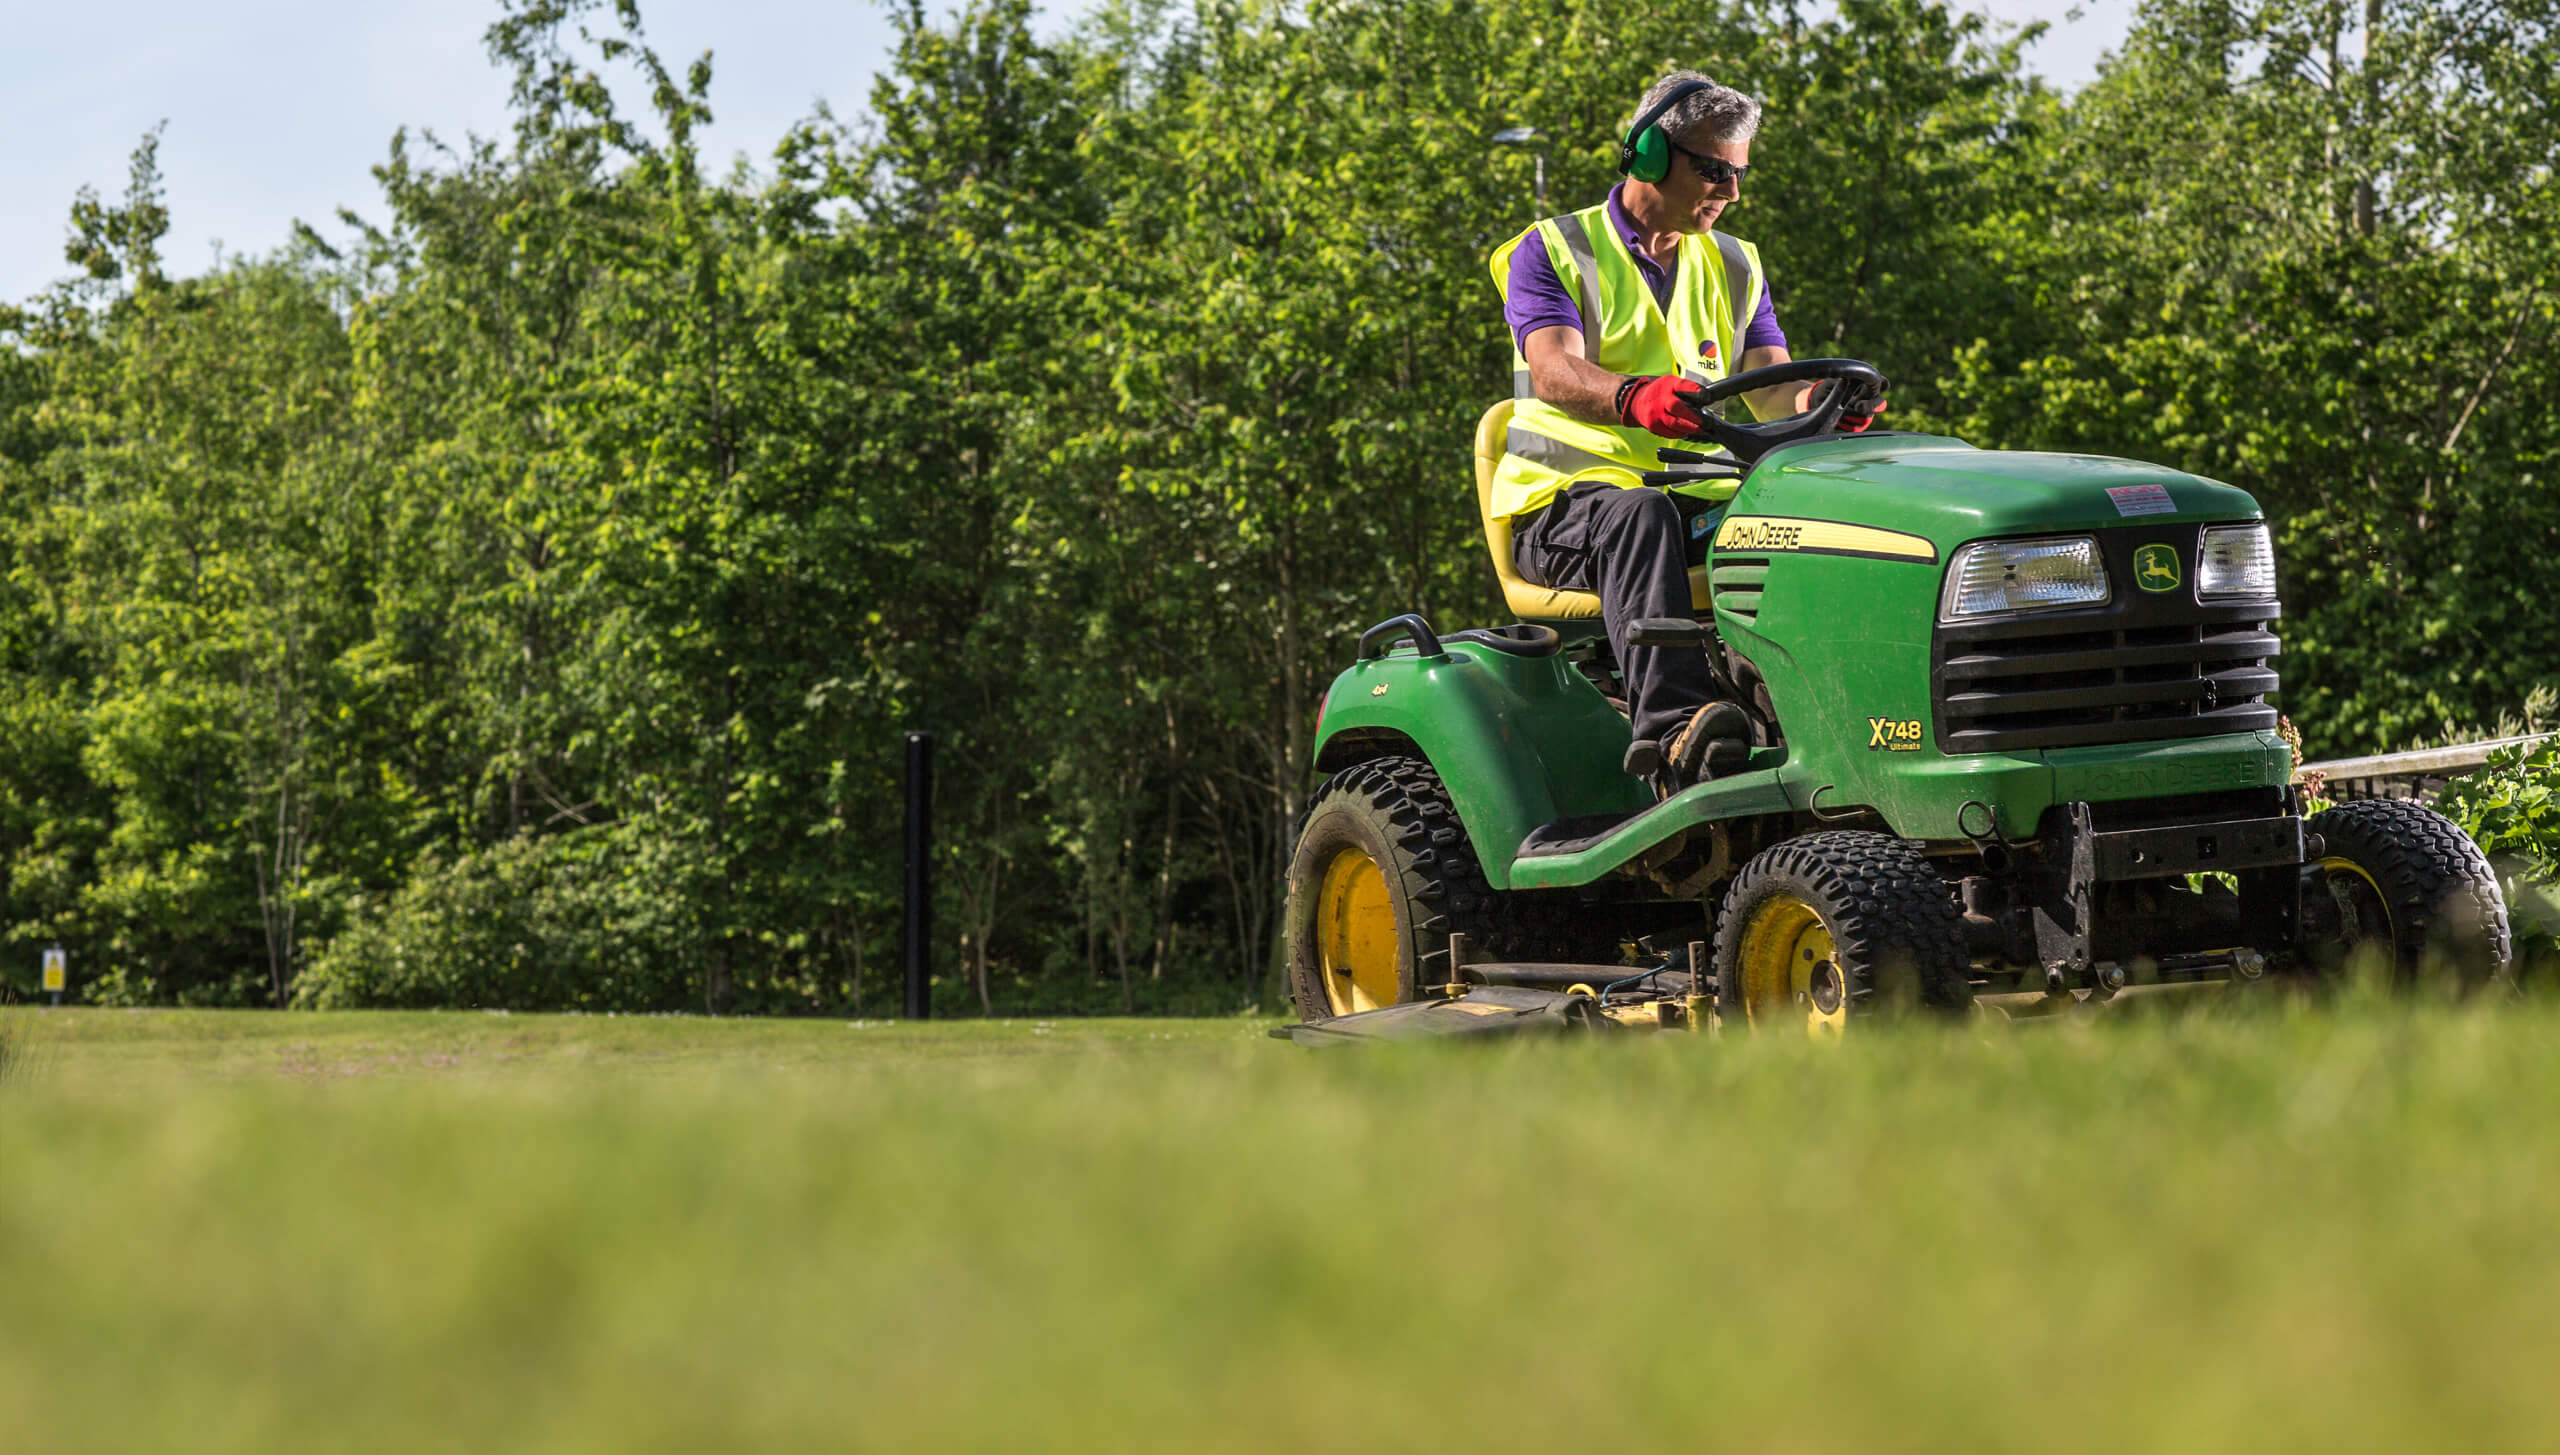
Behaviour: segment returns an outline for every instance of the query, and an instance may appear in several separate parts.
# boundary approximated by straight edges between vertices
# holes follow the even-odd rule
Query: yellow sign
[[[1718,552],[1815,554],[1935,562],[1937,550],[1925,537],[1832,521],[1764,516],[1731,516],[1724,520],[1713,542]]]
[[[61,948],[48,948],[42,954],[42,991],[50,993],[63,991],[66,987],[67,969],[67,955]]]

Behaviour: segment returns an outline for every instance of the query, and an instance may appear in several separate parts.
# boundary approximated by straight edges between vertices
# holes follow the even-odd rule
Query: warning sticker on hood
[[[2107,493],[2121,517],[2131,517],[2175,513],[2176,506],[2165,486],[2158,483],[2107,488]]]

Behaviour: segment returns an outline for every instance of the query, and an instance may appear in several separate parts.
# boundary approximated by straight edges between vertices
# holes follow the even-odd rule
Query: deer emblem
[[[2164,544],[2153,544],[2142,547],[2136,554],[2134,565],[2138,585],[2146,592],[2158,593],[2176,589],[2181,583],[2178,555],[2174,547]]]

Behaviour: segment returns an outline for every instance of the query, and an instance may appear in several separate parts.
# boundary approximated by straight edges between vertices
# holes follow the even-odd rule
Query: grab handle
[[[1394,643],[1406,637],[1413,638],[1420,656],[1435,657],[1445,655],[1444,648],[1428,622],[1420,614],[1408,613],[1391,618],[1364,631],[1358,641],[1357,658],[1361,660],[1383,658]]]

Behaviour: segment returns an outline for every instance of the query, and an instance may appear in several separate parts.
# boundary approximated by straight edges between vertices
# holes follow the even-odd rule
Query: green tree
[[[2226,477],[2255,491],[2277,522],[2287,603],[2286,699],[2318,752],[2391,747],[2456,720],[2487,721],[2560,669],[2548,634],[2560,513],[2544,485],[2560,420],[2545,341],[2555,316],[2554,123],[2542,103],[2555,79],[2553,13],[2548,5],[2167,1],[2146,6],[2124,53],[2026,162],[2055,200],[2002,230],[2023,290],[2047,301],[2048,325],[1979,338],[1950,377],[1959,430],[1982,443],[2107,450]]]

